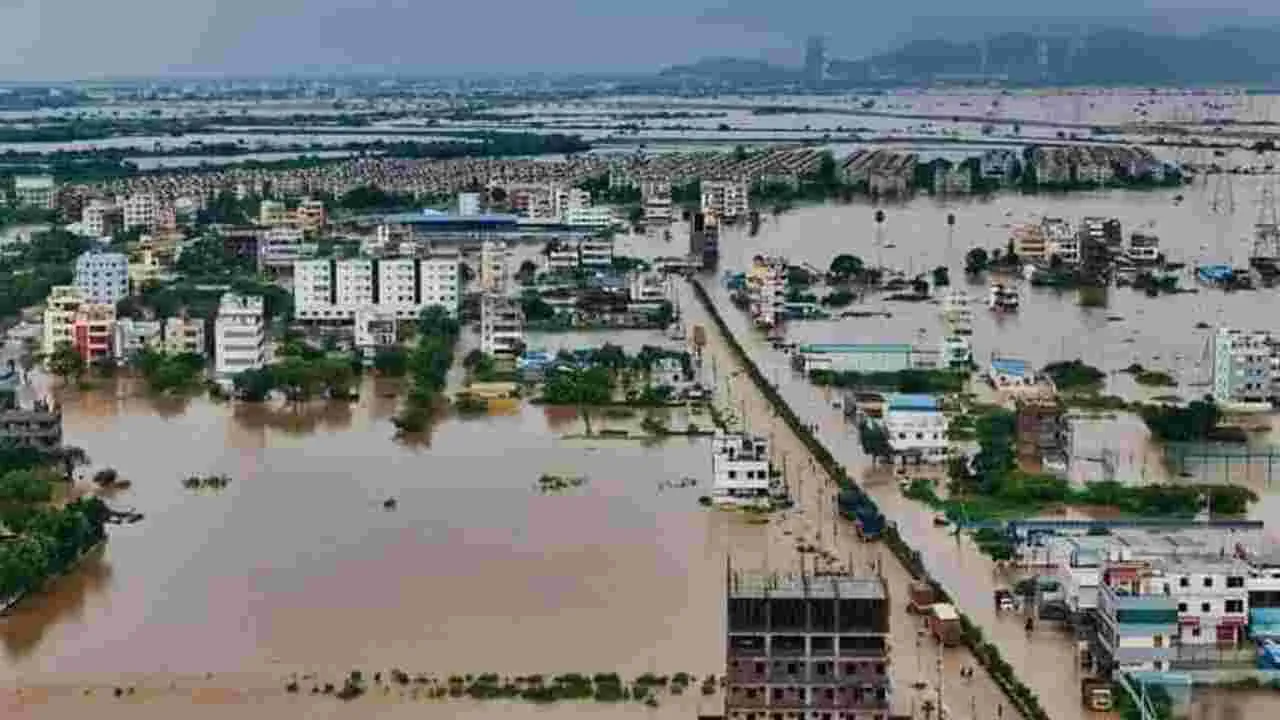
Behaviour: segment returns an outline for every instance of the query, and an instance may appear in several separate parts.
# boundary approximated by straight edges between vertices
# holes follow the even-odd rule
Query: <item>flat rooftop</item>
[[[851,576],[741,573],[733,573],[730,580],[730,598],[788,599],[886,599],[885,590],[879,578],[862,578]]]

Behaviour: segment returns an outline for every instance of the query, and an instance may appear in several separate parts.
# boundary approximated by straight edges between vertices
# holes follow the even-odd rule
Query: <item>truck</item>
[[[913,581],[909,587],[909,600],[908,611],[914,614],[923,614],[928,613],[936,598],[932,586],[927,583],[920,581]]]
[[[856,531],[861,539],[865,541],[874,541],[879,539],[886,525],[884,516],[870,499],[866,495],[853,491],[844,491],[837,498],[838,511],[841,516],[854,522]]]
[[[1081,683],[1082,703],[1085,708],[1092,711],[1105,712],[1112,710],[1114,703],[1112,685],[1108,682],[1098,678],[1085,678]]]
[[[928,619],[929,630],[936,640],[945,647],[953,647],[959,644],[962,633],[959,615],[955,607],[948,603],[934,603],[930,608]]]

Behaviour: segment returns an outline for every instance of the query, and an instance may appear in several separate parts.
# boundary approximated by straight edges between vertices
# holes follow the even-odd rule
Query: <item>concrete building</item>
[[[746,290],[750,314],[754,323],[759,327],[772,328],[783,320],[787,281],[787,260],[776,257],[757,256],[746,274]]]
[[[511,282],[510,263],[510,250],[506,242],[501,240],[484,240],[481,246],[479,266],[479,284],[481,292],[504,294],[510,289]]]
[[[746,216],[749,211],[749,186],[746,181],[732,180],[703,180],[701,184],[701,212],[706,216],[730,222]]]
[[[56,183],[52,176],[17,176],[13,178],[15,204],[19,207],[37,208],[49,210],[54,208],[57,191]]]
[[[581,240],[578,244],[579,263],[584,268],[594,270],[608,269],[612,266],[614,255],[614,241],[609,238],[590,238]]]
[[[62,345],[73,345],[72,325],[79,308],[86,303],[83,292],[75,286],[53,286],[47,298],[43,318],[41,354],[49,355]]]
[[[150,247],[143,247],[137,251],[128,263],[127,270],[128,276],[129,292],[137,294],[149,285],[157,284],[161,281],[164,274],[159,253]]]
[[[1172,598],[1176,604],[1178,623],[1177,641],[1182,647],[1212,645],[1220,647],[1237,645],[1244,640],[1249,610],[1249,594],[1245,584],[1250,569],[1244,561],[1229,557],[1217,558],[1188,557],[1171,555],[1161,559],[1149,561],[1153,594]],[[1182,653],[1187,657],[1195,653]]]
[[[617,224],[617,219],[612,208],[600,206],[590,206],[586,207],[572,207],[567,210],[563,219],[565,224],[576,227],[607,228],[612,227]]]
[[[768,503],[775,484],[772,474],[769,443],[767,438],[740,433],[718,432],[712,439],[712,483],[711,498],[713,503],[728,505],[764,505]]]
[[[75,264],[74,285],[80,289],[83,296],[87,302],[113,305],[129,295],[129,266],[128,257],[122,253],[112,252],[90,251],[79,255]]]
[[[372,259],[368,258],[301,260],[294,262],[294,309],[297,320],[350,323],[362,309],[375,309],[400,319],[415,319],[425,307],[441,305],[451,314],[456,315],[461,293],[458,255],[445,253],[425,258]]]
[[[935,397],[927,395],[909,394],[893,394],[886,399],[882,420],[895,460],[904,463],[908,461],[936,463],[945,461],[949,445],[947,436],[948,422]]]
[[[457,214],[462,217],[469,217],[481,215],[482,210],[482,201],[480,193],[472,192],[465,192],[457,194]]]
[[[671,182],[667,180],[645,180],[640,185],[645,224],[659,225],[670,223],[674,217]]]
[[[37,401],[29,407],[18,407],[11,397],[7,400],[0,396],[0,443],[34,448],[46,451],[56,449],[62,445],[63,433],[61,411],[50,402]]]
[[[84,234],[89,237],[98,238],[111,236],[121,228],[123,220],[121,210],[113,201],[97,198],[89,200],[81,210],[81,222]]]
[[[1034,467],[1059,468],[1066,469],[1071,449],[1071,429],[1064,404],[1058,398],[1021,398],[1016,401],[1016,446],[1019,460]]]
[[[1226,407],[1267,409],[1275,395],[1275,384],[1280,361],[1277,352],[1277,344],[1269,331],[1248,331],[1219,326],[1213,338],[1213,397],[1216,402]]]
[[[379,351],[398,345],[400,320],[393,312],[369,307],[365,307],[357,311],[353,321],[354,329],[354,345],[366,364],[371,363]]]
[[[156,229],[160,206],[157,197],[150,193],[136,193],[125,196],[121,204],[123,229],[128,231],[138,227],[148,231]]]
[[[227,293],[222,296],[214,323],[214,369],[216,380],[227,386],[237,374],[242,372],[263,367],[266,362],[266,352],[264,300],[261,296],[249,296]]]
[[[656,272],[632,272],[628,279],[630,301],[634,304],[656,304],[668,300],[668,290],[666,277]]]
[[[258,246],[258,266],[263,269],[276,270],[291,268],[296,261],[314,257],[318,249],[316,243],[307,241],[302,228],[290,225],[271,227],[261,233]]]
[[[260,203],[258,224],[267,228],[282,226],[291,224],[294,219],[285,202],[267,199]]]
[[[979,174],[983,180],[996,182],[1003,186],[1012,180],[1019,163],[1017,151],[1006,148],[996,148],[984,152],[979,158]]]
[[[1049,240],[1043,227],[1040,224],[1018,226],[1013,230],[1012,237],[1014,251],[1021,260],[1032,262],[1042,262],[1047,258],[1049,249]]]
[[[592,198],[589,192],[580,188],[565,185],[553,182],[550,188],[551,210],[551,217],[562,222],[567,222],[571,212],[581,210],[592,207]]]
[[[138,320],[127,318],[123,318],[116,321],[112,347],[114,359],[118,362],[127,362],[145,349],[160,350],[163,345],[163,323],[157,320]]]
[[[1094,643],[1094,654],[1098,665],[1105,671],[1117,672],[1150,671],[1169,671],[1174,655],[1174,642],[1179,633],[1177,606],[1173,598],[1160,595],[1126,595],[1105,584],[1098,590],[1097,630]]]
[[[871,720],[888,718],[891,698],[888,597],[882,580],[849,576],[744,575],[730,570],[728,574],[725,710],[725,720],[769,720],[776,718],[812,720]]]
[[[1129,245],[1125,252],[1125,257],[1136,266],[1151,266],[1157,264],[1159,257],[1159,238],[1151,233],[1133,232],[1130,237]]]
[[[506,297],[490,294],[482,295],[481,308],[481,351],[490,356],[512,358],[519,354],[524,344],[524,320],[522,311],[518,302]]]
[[[86,363],[99,363],[114,360],[113,344],[115,339],[116,313],[114,305],[85,303],[79,307],[73,318],[71,327],[72,345]]]
[[[198,318],[190,318],[182,316],[174,316],[165,319],[163,331],[163,348],[166,353],[175,354],[193,354],[203,356],[207,356],[205,320]]]
[[[890,372],[919,368],[923,366],[917,350],[909,344],[890,344],[861,343],[857,344],[811,344],[799,346],[793,356],[793,363],[806,375],[816,370],[865,373]]]
[[[325,206],[323,201],[315,198],[303,198],[294,212],[294,221],[298,228],[307,233],[318,233],[327,225],[327,215]]]

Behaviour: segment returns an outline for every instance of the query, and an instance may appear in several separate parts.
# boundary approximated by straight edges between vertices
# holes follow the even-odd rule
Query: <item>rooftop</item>
[[[1029,374],[1029,367],[1027,361],[1007,358],[996,358],[991,360],[990,366],[992,370],[1003,374],[1023,376]]]
[[[887,405],[889,411],[925,411],[936,412],[939,408],[938,399],[932,395],[918,394],[896,394],[888,396]]]
[[[848,576],[780,575],[774,574],[732,573],[730,580],[730,596],[736,598],[818,599],[823,598],[838,599],[885,599],[885,592],[881,580]]]
[[[914,349],[908,344],[883,344],[869,343],[867,344],[816,344],[802,345],[798,348],[801,353],[818,354],[863,353],[910,353]]]

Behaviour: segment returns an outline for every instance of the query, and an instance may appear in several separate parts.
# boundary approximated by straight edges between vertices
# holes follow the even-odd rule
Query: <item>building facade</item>
[[[91,251],[80,255],[75,264],[74,285],[79,288],[87,302],[113,305],[129,295],[129,266],[128,257],[122,253]]]
[[[46,300],[42,328],[43,334],[41,350],[44,355],[50,355],[60,346],[73,344],[72,327],[76,313],[86,301],[82,291],[74,286],[53,286]]]
[[[294,317],[307,321],[352,322],[362,309],[376,309],[400,319],[415,319],[425,307],[441,305],[452,315],[456,315],[461,293],[459,263],[457,254],[442,254],[426,258],[374,259],[370,258],[299,260],[294,263]]]
[[[238,374],[245,371],[262,368],[266,362],[266,350],[264,301],[262,297],[226,293],[221,298],[214,324],[214,373],[220,383],[227,384]]]
[[[54,208],[57,192],[56,182],[52,176],[16,176],[14,180],[14,197],[17,206],[49,210]]]
[[[882,580],[833,575],[807,576],[748,575],[728,572],[725,710],[725,720],[769,720],[776,718],[811,720],[883,720],[889,716],[891,697],[888,599]]]
[[[1275,394],[1275,379],[1280,361],[1277,357],[1275,340],[1269,331],[1249,331],[1219,326],[1213,338],[1213,397],[1216,402],[1225,406],[1255,406],[1260,408],[1269,406]]]
[[[1174,654],[1174,640],[1178,632],[1178,616],[1176,602],[1170,597],[1155,595],[1127,595],[1105,584],[1098,589],[1097,618],[1098,624],[1094,645],[1094,652],[1097,662],[1104,671],[1117,672],[1148,671],[1162,672],[1170,669]]]
[[[165,352],[171,354],[195,354],[203,357],[207,355],[205,320],[198,318],[190,318],[182,316],[174,316],[165,319],[163,331],[163,347]]]
[[[147,231],[156,229],[159,212],[159,202],[155,195],[147,193],[138,193],[126,196],[121,203],[122,223],[125,231],[140,228]]]
[[[81,210],[81,222],[84,234],[95,238],[111,236],[122,226],[122,216],[120,208],[112,201],[99,198],[89,199]]]
[[[927,395],[895,394],[887,397],[883,413],[883,423],[890,447],[893,451],[895,460],[902,462],[912,461],[934,463],[942,462],[946,459],[949,443],[947,436],[948,422],[935,397]]]
[[[770,458],[770,450],[767,438],[740,433],[727,433],[719,432],[712,439],[712,502],[727,505],[763,505],[769,502],[774,483]]]
[[[488,355],[496,357],[513,358],[521,353],[524,343],[524,319],[522,310],[518,302],[508,297],[491,294],[482,295],[481,308],[481,351]]]
[[[749,186],[747,182],[738,180],[703,180],[701,184],[701,210],[704,215],[731,222],[747,215],[749,211]]]

